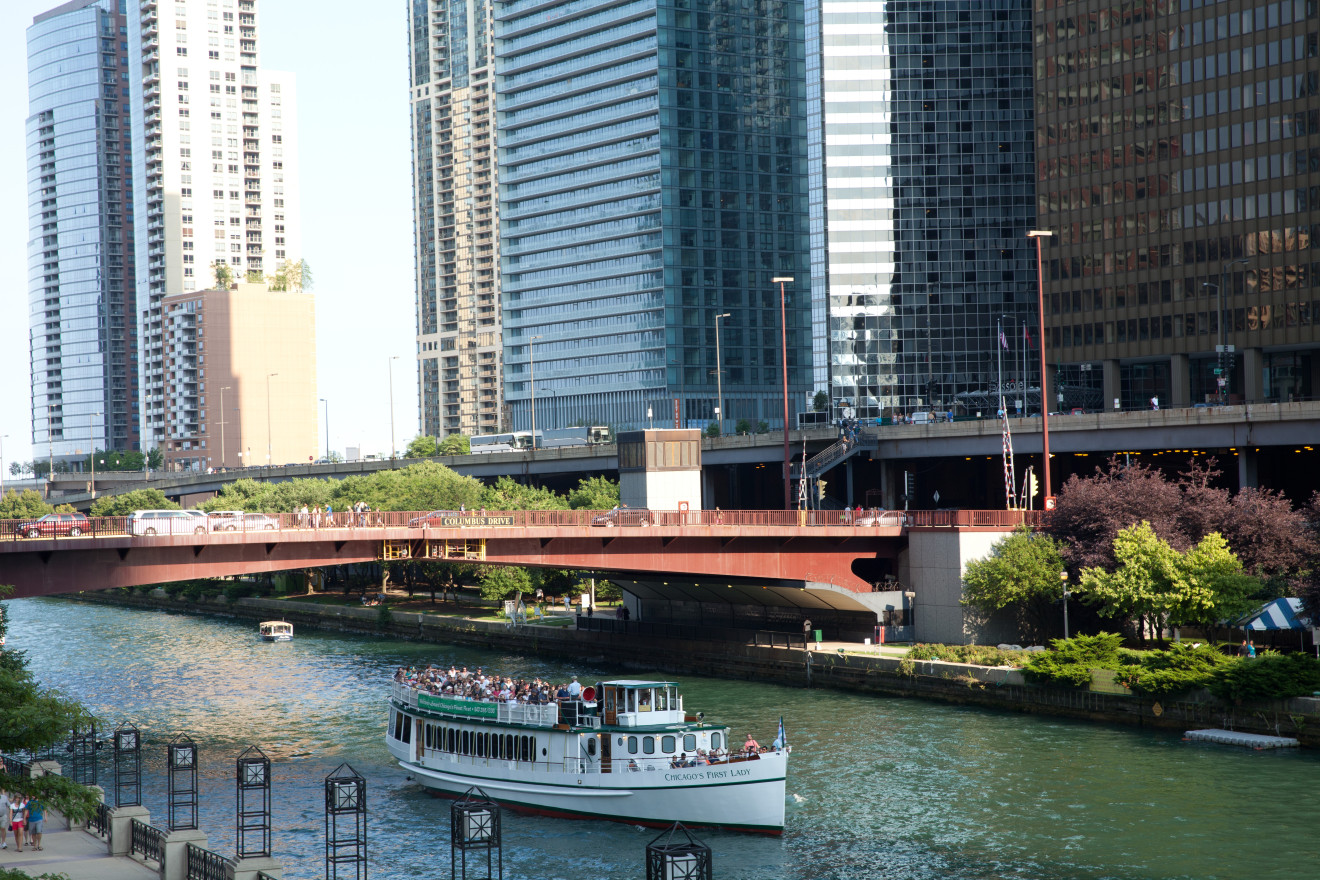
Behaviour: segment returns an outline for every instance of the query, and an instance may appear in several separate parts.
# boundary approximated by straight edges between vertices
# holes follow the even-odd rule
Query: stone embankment
[[[829,642],[824,650],[767,647],[723,641],[704,641],[579,631],[571,628],[531,625],[510,629],[498,622],[369,607],[326,605],[265,598],[183,600],[170,598],[161,590],[146,594],[111,591],[79,594],[76,599],[125,606],[261,620],[281,618],[301,627],[591,661],[648,670],[929,699],[946,702],[1170,730],[1216,727],[1260,734],[1295,737],[1305,746],[1320,746],[1320,698],[1306,698],[1228,707],[1203,693],[1197,698],[1160,700],[1138,697],[1100,679],[1089,690],[1048,687],[1026,683],[1020,670],[884,656],[875,648]]]

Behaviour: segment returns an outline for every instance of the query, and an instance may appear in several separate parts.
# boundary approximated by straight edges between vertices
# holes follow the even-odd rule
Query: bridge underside
[[[585,528],[480,528],[424,532],[419,529],[378,528],[207,534],[199,536],[114,537],[32,540],[0,544],[0,580],[15,587],[15,598],[196,579],[245,575],[379,560],[383,558],[463,561],[599,572],[610,577],[663,586],[669,581],[723,586],[726,602],[737,588],[744,596],[801,594],[796,600],[776,599],[776,604],[801,600],[807,590],[824,590],[839,597],[830,601],[842,603],[849,594],[866,594],[889,572],[907,540],[900,529],[868,529],[865,534],[848,527],[715,529],[659,526],[608,530]],[[468,556],[445,555],[456,545],[467,547]]]

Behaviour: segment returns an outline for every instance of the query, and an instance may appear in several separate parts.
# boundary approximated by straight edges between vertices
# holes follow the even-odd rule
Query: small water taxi
[[[290,641],[293,637],[293,624],[282,621],[268,621],[259,623],[259,640],[270,642],[277,641]]]
[[[762,748],[749,737],[744,745],[731,741],[729,728],[687,712],[675,682],[644,680],[614,680],[556,695],[545,702],[468,698],[397,675],[391,691],[386,742],[389,751],[410,776],[436,794],[457,797],[478,785],[490,798],[513,810],[557,817],[601,819],[651,827],[669,827],[677,820],[688,826],[778,835],[783,833],[788,746],[781,726],[773,748]]]

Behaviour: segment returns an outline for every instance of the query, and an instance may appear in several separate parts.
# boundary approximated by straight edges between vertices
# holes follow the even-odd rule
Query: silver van
[[[208,530],[208,519],[204,512],[193,510],[140,510],[132,513],[128,522],[130,534],[136,536],[148,536],[160,534],[205,534]]]

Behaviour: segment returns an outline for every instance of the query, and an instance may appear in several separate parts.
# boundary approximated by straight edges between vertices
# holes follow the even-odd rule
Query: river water
[[[1184,743],[1178,735],[890,698],[690,677],[683,682],[687,708],[770,741],[781,713],[794,751],[788,778],[787,829],[781,839],[708,832],[697,835],[712,847],[716,880],[869,880],[873,878],[1075,880],[1082,878],[1251,878],[1255,880],[1312,876],[1320,859],[1313,809],[1320,782],[1320,756],[1308,751],[1259,752]],[[558,680],[575,671],[585,680],[643,676],[642,670],[552,662],[512,654],[304,631],[291,643],[256,642],[254,624],[43,599],[10,601],[10,646],[28,651],[30,667],[42,682],[81,700],[108,723],[131,722],[144,734],[144,802],[159,825],[165,821],[164,745],[177,733],[188,733],[201,747],[202,791],[201,826],[217,852],[234,854],[234,759],[248,745],[257,745],[273,760],[273,846],[288,879],[324,877],[323,779],[344,761],[368,779],[370,877],[419,879],[449,877],[448,801],[431,798],[390,761],[383,742],[388,681],[395,666],[418,663],[463,664]],[[590,880],[644,877],[644,846],[659,832],[619,825],[504,814],[504,877],[532,880]]]

